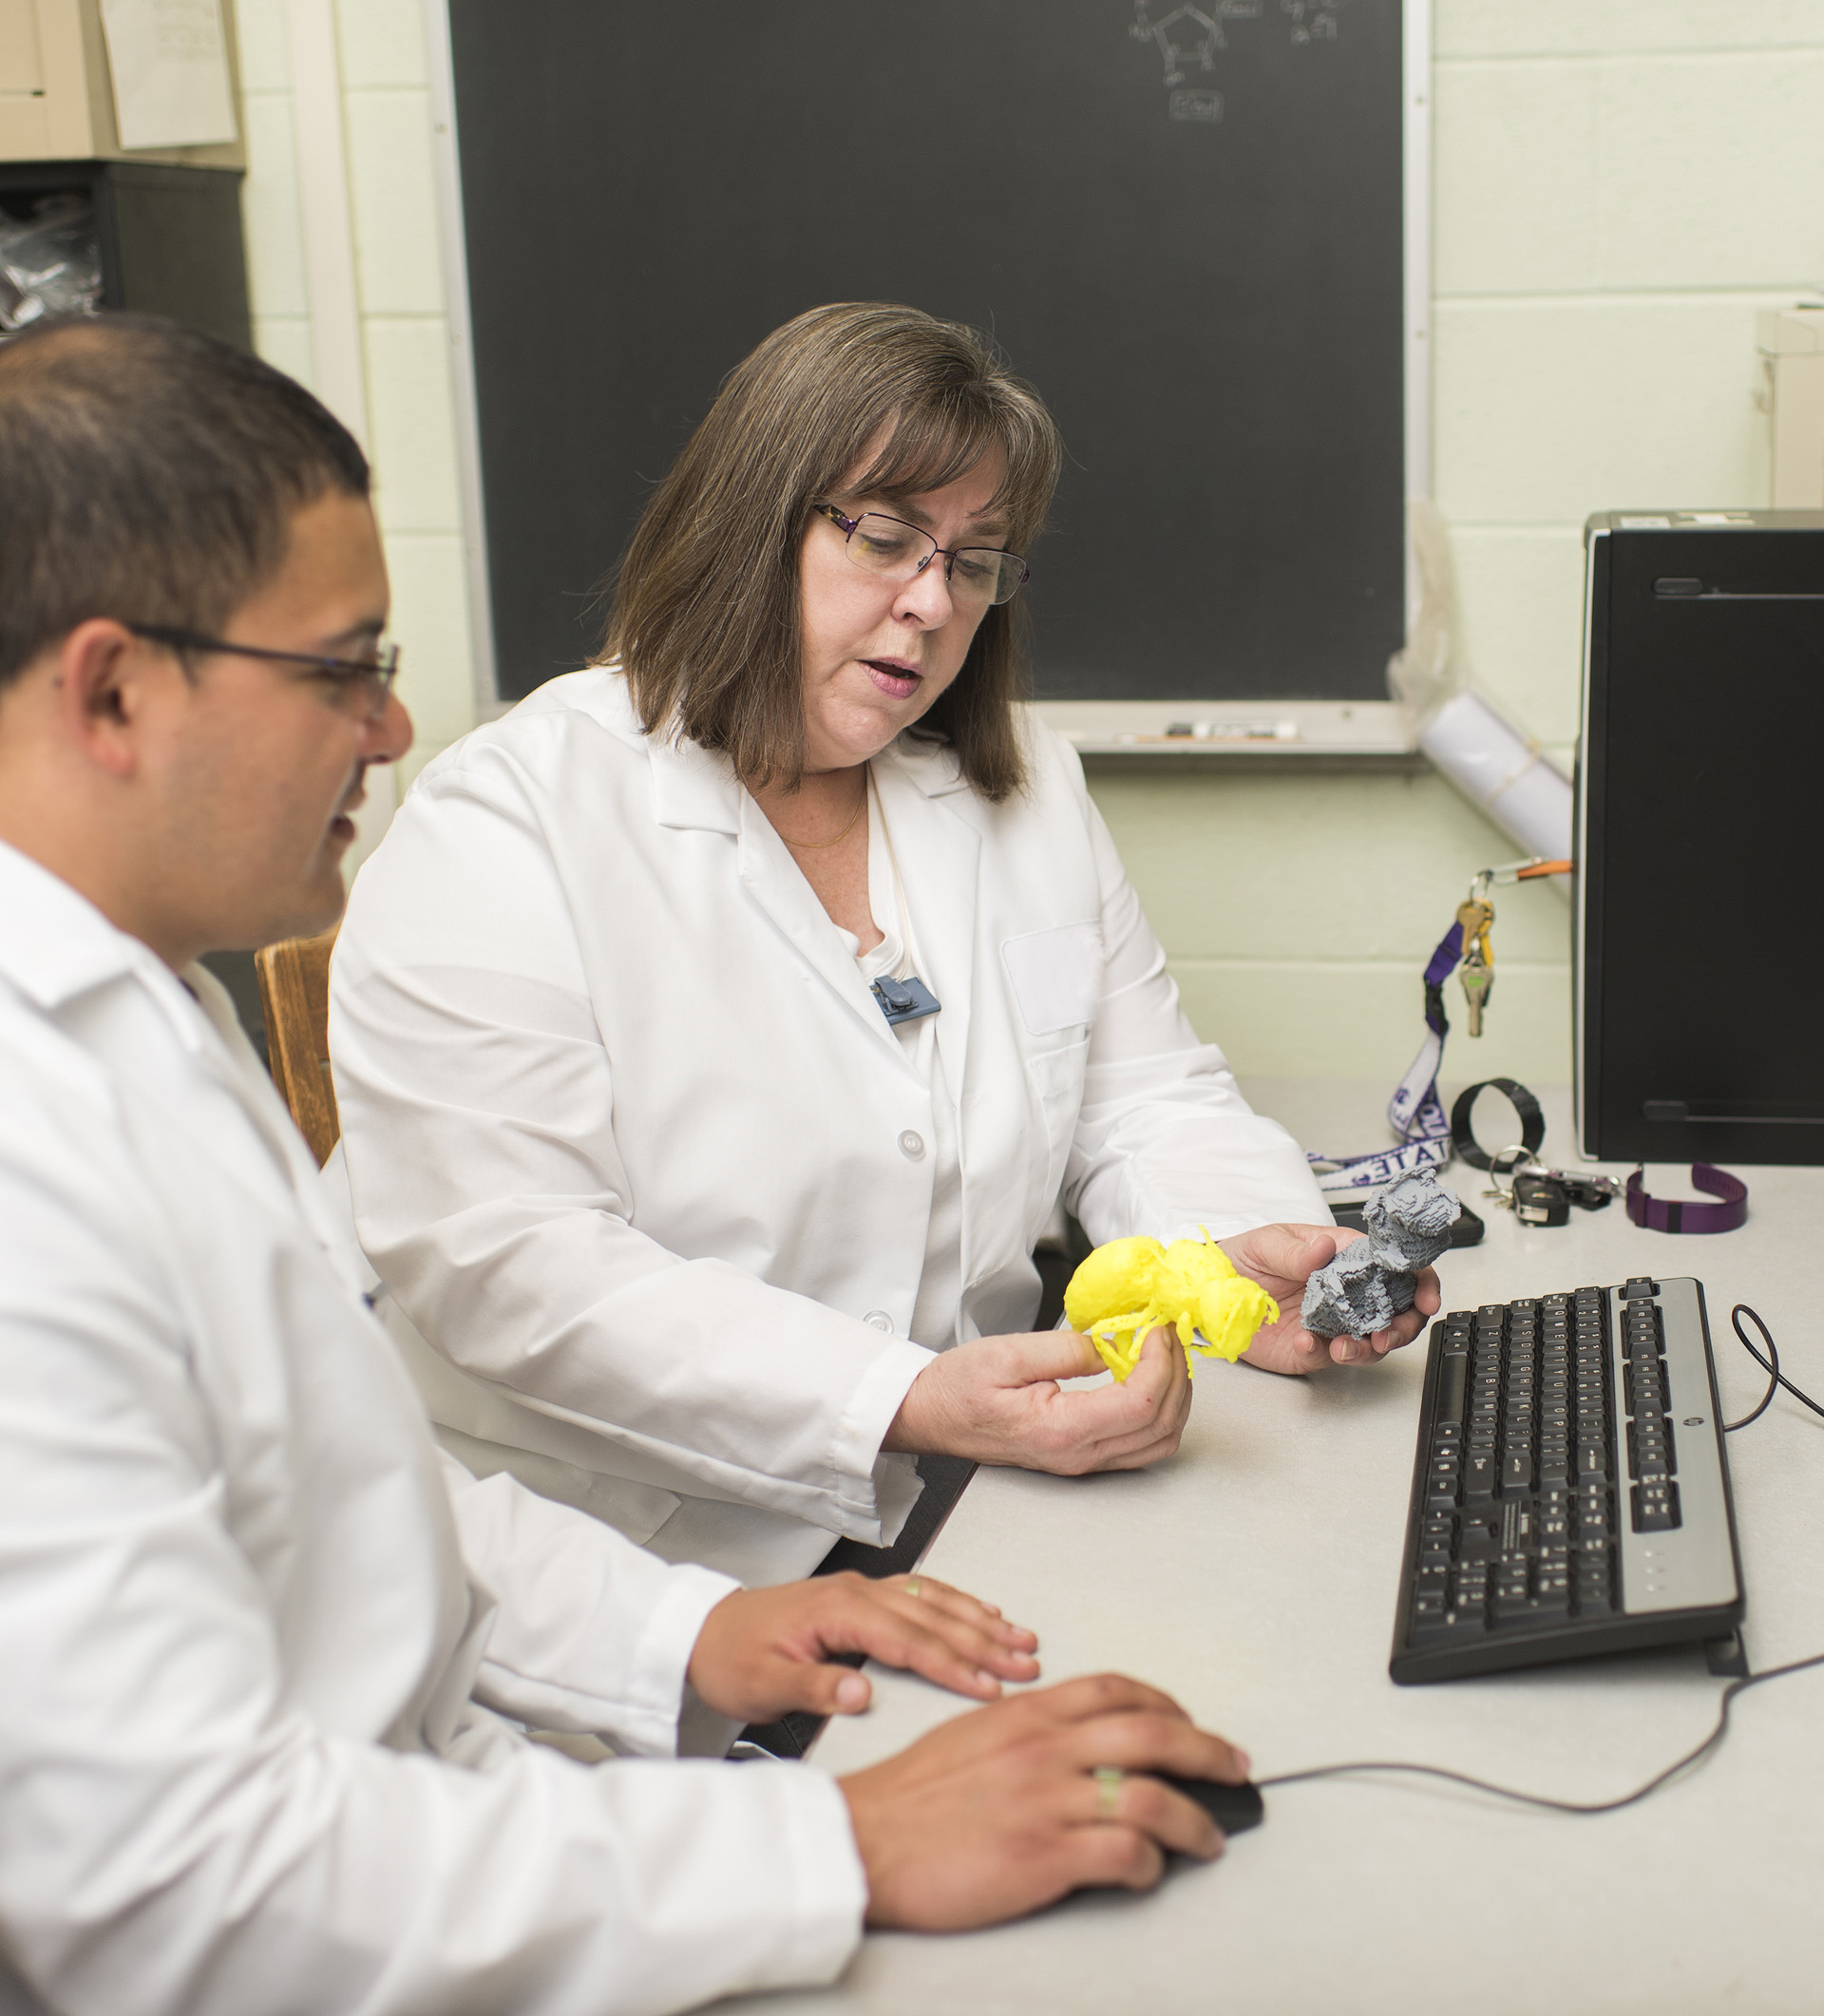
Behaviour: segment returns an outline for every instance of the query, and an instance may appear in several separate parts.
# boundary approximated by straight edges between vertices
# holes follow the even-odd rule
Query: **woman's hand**
[[[766,1722],[796,1709],[825,1715],[859,1713],[868,1705],[872,1687],[865,1677],[846,1664],[828,1663],[833,1653],[862,1653],[982,1702],[998,1699],[1002,1681],[1030,1682],[1038,1675],[1036,1635],[1004,1620],[997,1608],[922,1574],[874,1581],[847,1572],[770,1588],[731,1592],[708,1613],[693,1652],[687,1677],[700,1698],[726,1717]]]
[[[1184,1354],[1170,1331],[1153,1330],[1127,1381],[1065,1392],[1058,1382],[1105,1371],[1102,1360],[1086,1337],[1067,1331],[1001,1335],[966,1341],[936,1357],[914,1379],[882,1446],[888,1450],[960,1455],[981,1462],[1070,1475],[1143,1467],[1175,1453],[1188,1417],[1191,1387]]]
[[[1391,1351],[1411,1341],[1442,1303],[1436,1271],[1429,1267],[1418,1274],[1416,1302],[1387,1329],[1367,1338],[1316,1336],[1303,1325],[1301,1309],[1308,1275],[1329,1263],[1340,1248],[1365,1235],[1351,1229],[1281,1224],[1262,1227],[1219,1242],[1239,1272],[1256,1281],[1273,1296],[1282,1312],[1280,1322],[1261,1329],[1244,1355],[1250,1363],[1280,1373],[1303,1375],[1329,1363],[1376,1363]]]
[[[1243,1782],[1250,1770],[1245,1755],[1195,1726],[1171,1698],[1121,1675],[1102,1675],[1065,1683],[951,1721],[890,1759],[841,1780],[869,1885],[868,1924],[928,1930],[955,1930],[988,1925],[1036,1910],[1082,1886],[1150,1888],[1159,1880],[1168,1850],[1208,1861],[1223,1852],[1224,1836],[1204,1809],[1144,1773],[1155,1770],[1227,1783]]]

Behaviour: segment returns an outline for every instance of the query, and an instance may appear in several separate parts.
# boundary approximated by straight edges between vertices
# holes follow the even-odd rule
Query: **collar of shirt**
[[[311,1228],[358,1294],[366,1279],[322,1196],[309,1154],[254,1053],[239,1034],[232,1004],[213,976],[198,965],[177,975],[149,946],[111,923],[95,905],[57,876],[12,846],[0,842],[0,977],[34,1006],[52,1017],[86,994],[117,981],[135,982],[158,1006],[178,1044],[197,1067],[230,1092],[276,1160]]]
[[[644,745],[651,762],[656,822],[661,826],[738,833],[740,789],[728,758],[678,735],[646,734],[639,725],[627,683],[616,665],[595,674],[607,683],[595,694],[593,711],[615,733]],[[925,796],[935,798],[968,789],[948,742],[920,732],[916,726],[896,738],[873,759],[876,764],[897,764]]]
[[[176,974],[144,943],[113,924],[93,903],[51,871],[10,845],[0,841],[0,974],[26,998],[50,1014],[93,989],[128,975],[140,980],[160,1002],[187,1049],[197,1050],[201,1040],[194,1001]]]

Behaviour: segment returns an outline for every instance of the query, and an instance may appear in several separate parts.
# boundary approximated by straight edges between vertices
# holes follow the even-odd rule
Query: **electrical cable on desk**
[[[1799,1389],[1781,1373],[1777,1348],[1767,1325],[1748,1304],[1737,1304],[1732,1312],[1732,1324],[1738,1341],[1760,1366],[1770,1374],[1769,1385],[1761,1400],[1752,1412],[1738,1421],[1725,1424],[1724,1433],[1732,1433],[1750,1425],[1763,1415],[1781,1386],[1815,1414],[1824,1417],[1824,1408]],[[1744,1315],[1759,1331],[1769,1355],[1764,1358],[1741,1327]]]
[[[1335,1764],[1276,1775],[1256,1781],[1260,1790],[1322,1778],[1363,1773],[1396,1773],[1438,1778],[1515,1802],[1574,1816],[1605,1815],[1637,1804],[1700,1762],[1719,1747],[1727,1731],[1731,1706],[1738,1694],[1764,1683],[1824,1664],[1824,1652],[1732,1682],[1722,1691],[1717,1723],[1698,1745],[1632,1792],[1606,1801],[1575,1802],[1520,1791],[1443,1767],[1401,1761],[1362,1761]]]
[[[1722,1691],[1716,1724],[1699,1744],[1632,1792],[1612,1799],[1594,1802],[1568,1801],[1519,1791],[1444,1767],[1399,1761],[1365,1761],[1342,1763],[1275,1775],[1257,1781],[1260,1789],[1338,1776],[1376,1772],[1413,1775],[1440,1779],[1521,1804],[1579,1816],[1605,1815],[1637,1804],[1705,1759],[1720,1745],[1727,1732],[1732,1705],[1738,1695],[1766,1682],[1824,1665],[1824,1652],[1732,1681]],[[1767,1325],[1748,1304],[1736,1304],[1731,1322],[1738,1341],[1770,1377],[1766,1395],[1750,1414],[1724,1427],[1727,1433],[1746,1427],[1761,1417],[1781,1386],[1821,1417],[1824,1408],[1796,1387],[1779,1369],[1778,1350]],[[1768,1355],[1763,1357],[1741,1325],[1744,1316],[1758,1329]]]

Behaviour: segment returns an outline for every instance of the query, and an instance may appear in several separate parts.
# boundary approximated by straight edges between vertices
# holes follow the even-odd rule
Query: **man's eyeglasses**
[[[848,559],[865,571],[902,583],[921,576],[936,557],[945,559],[945,580],[957,603],[980,610],[1010,601],[1030,575],[1022,557],[989,547],[943,549],[922,529],[887,515],[870,511],[850,519],[830,504],[813,507],[843,532]]]
[[[313,675],[330,683],[339,699],[344,695],[360,706],[370,717],[377,720],[384,712],[398,671],[400,649],[397,643],[379,645],[372,659],[352,659],[333,656],[282,651],[212,638],[180,628],[127,622],[124,625],[135,636],[180,651],[221,654],[306,666]]]

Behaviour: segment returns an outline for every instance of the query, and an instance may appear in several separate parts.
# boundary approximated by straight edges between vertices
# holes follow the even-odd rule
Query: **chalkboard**
[[[1385,698],[1384,665],[1403,635],[1402,78],[1400,0],[449,0],[450,45],[498,688],[510,698],[583,661],[599,631],[596,591],[648,496],[735,362],[770,329],[811,305],[842,299],[899,299],[989,331],[1058,416],[1070,459],[1028,590],[1038,694],[1054,698]]]

